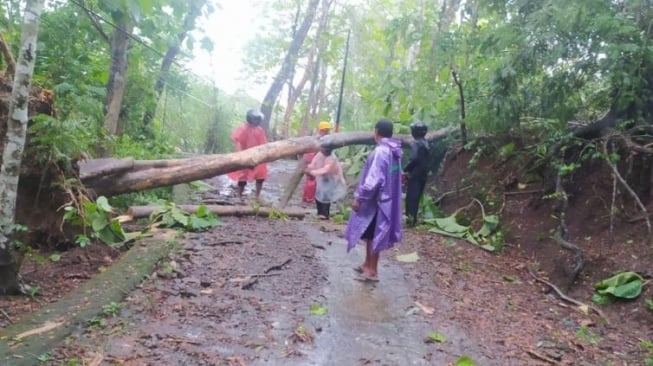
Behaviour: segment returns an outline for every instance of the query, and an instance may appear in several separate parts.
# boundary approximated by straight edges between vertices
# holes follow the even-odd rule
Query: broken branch
[[[267,273],[274,270],[282,270],[284,266],[292,261],[292,259],[290,258],[278,265],[272,266],[263,271],[267,274]]]
[[[609,325],[609,320],[600,309],[598,309],[591,305],[587,305],[566,295],[556,286],[550,282],[543,279],[535,275],[530,268],[526,268],[531,277],[536,281],[546,285],[550,288],[564,301],[568,302],[581,308],[587,307],[593,311],[602,318],[605,323]]]

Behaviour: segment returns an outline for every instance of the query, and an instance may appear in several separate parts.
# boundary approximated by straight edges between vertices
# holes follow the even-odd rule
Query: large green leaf
[[[616,298],[631,299],[637,298],[641,293],[642,289],[643,279],[640,275],[634,272],[622,272],[596,284],[595,289],[598,294],[604,296],[608,295],[616,297]]]

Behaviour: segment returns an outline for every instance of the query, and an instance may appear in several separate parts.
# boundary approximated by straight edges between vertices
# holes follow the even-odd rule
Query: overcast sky
[[[243,48],[246,43],[255,36],[256,30],[255,21],[258,9],[252,5],[255,0],[221,0],[221,9],[216,9],[209,19],[201,24],[209,37],[214,41],[214,51],[212,56],[202,50],[196,51],[196,57],[190,64],[191,69],[198,74],[210,80],[215,81],[217,87],[231,94],[240,88],[253,97],[262,100],[266,91],[266,86],[257,86],[242,80],[241,69],[241,61],[243,57]]]

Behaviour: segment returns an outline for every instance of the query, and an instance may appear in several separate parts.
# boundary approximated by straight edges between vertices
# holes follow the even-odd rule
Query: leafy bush
[[[205,205],[201,205],[195,213],[188,213],[184,211],[171,202],[165,202],[161,208],[152,213],[150,217],[151,222],[158,223],[162,226],[170,228],[180,228],[189,231],[202,231],[222,224],[215,215],[209,211]]]
[[[136,236],[125,233],[120,222],[116,219],[112,218],[113,210],[105,196],[101,196],[94,202],[86,199],[82,202],[80,207],[70,206],[65,206],[64,220],[69,222],[73,225],[82,227],[83,233],[76,237],[76,243],[82,247],[89,245],[91,242],[90,238],[97,239],[103,242],[110,245],[122,243]]]

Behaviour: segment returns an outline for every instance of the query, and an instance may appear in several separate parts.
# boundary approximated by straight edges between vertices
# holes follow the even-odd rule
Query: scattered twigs
[[[225,240],[224,241],[220,241],[213,243],[209,243],[205,245],[209,246],[226,246],[232,244],[243,244],[244,242],[240,240]]]
[[[528,190],[516,191],[512,191],[504,192],[505,197],[506,196],[523,195],[528,194],[543,193],[543,190],[541,189],[536,189],[532,190]]]
[[[252,274],[240,277],[233,278],[228,281],[233,282],[242,282],[241,289],[246,290],[251,288],[254,284],[258,283],[259,279],[265,277],[279,276],[281,274],[276,273],[272,274]]]
[[[185,338],[170,336],[164,339],[167,341],[169,341],[177,343],[186,343],[194,345],[199,345],[203,344],[201,342]]]
[[[546,362],[553,365],[558,365],[561,364],[557,361],[547,356],[541,354],[533,350],[528,350],[527,353],[529,355],[535,359]]]
[[[2,314],[7,320],[10,324],[13,324],[13,322],[10,316],[2,309],[0,309],[0,314]]]
[[[623,187],[631,196],[638,206],[643,213],[648,232],[648,244],[650,245],[653,240],[653,233],[650,220],[648,216],[648,212],[646,208],[641,201],[638,196],[628,184],[621,175],[618,170],[615,164],[611,161],[609,156],[607,146],[607,138],[603,145],[605,156],[605,161],[612,171],[613,174]]]
[[[284,266],[292,261],[292,259],[290,258],[278,265],[275,265],[270,267],[263,271],[266,273],[266,274],[274,270],[282,270]]]
[[[438,204],[447,196],[452,194],[456,194],[462,192],[471,188],[473,186],[471,185],[458,189],[455,189],[444,193],[439,196],[434,202],[434,204]]]
[[[607,324],[609,324],[609,320],[601,310],[591,305],[585,304],[566,295],[556,286],[550,282],[539,277],[535,275],[531,269],[527,267],[527,270],[531,277],[536,281],[546,285],[554,291],[558,296],[562,300],[577,306],[581,308],[588,308],[593,311]]]
[[[327,250],[326,249],[324,246],[316,244],[311,244],[311,246],[317,249],[323,250]]]

